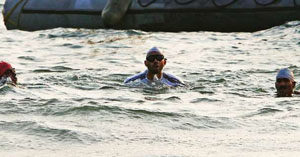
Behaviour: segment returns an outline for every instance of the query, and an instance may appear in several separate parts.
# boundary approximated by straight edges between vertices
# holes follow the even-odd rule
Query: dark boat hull
[[[122,20],[117,24],[108,28],[121,29],[137,29],[147,31],[169,31],[173,32],[184,31],[209,31],[232,32],[251,32],[265,29],[282,24],[289,21],[300,20],[300,0],[225,0],[221,1],[213,0],[155,0],[151,1],[143,0],[133,0]],[[38,0],[8,0],[5,4],[3,14],[4,12],[5,22],[7,29],[17,29],[31,31],[55,28],[59,27],[72,28],[88,28],[92,29],[107,28],[102,19],[101,14],[104,7],[105,7],[106,1],[89,0],[89,5],[75,5],[81,0],[62,0],[58,5],[58,1],[44,0],[43,3]]]

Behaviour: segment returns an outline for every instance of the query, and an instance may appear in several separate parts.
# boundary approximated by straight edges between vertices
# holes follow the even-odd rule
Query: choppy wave
[[[13,132],[17,134],[34,135],[42,138],[46,138],[47,140],[57,142],[55,141],[68,142],[77,142],[81,143],[85,141],[87,141],[87,139],[93,140],[93,137],[90,135],[76,131],[68,129],[51,127],[46,125],[31,121],[17,121],[9,122],[1,121],[0,124],[0,128],[5,128],[6,131]]]

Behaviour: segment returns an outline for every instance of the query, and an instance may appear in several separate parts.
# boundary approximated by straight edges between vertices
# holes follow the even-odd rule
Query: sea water
[[[0,59],[9,62],[16,70],[19,83],[17,87],[6,85],[0,88],[0,157],[97,157],[101,156],[150,157],[246,156],[300,156],[300,97],[284,98],[276,98],[274,84],[277,70],[287,67],[294,71],[296,80],[300,82],[300,21],[293,21],[282,25],[265,30],[251,33],[185,32],[174,33],[158,32],[145,32],[137,30],[71,29],[60,28],[33,32],[14,30],[8,31],[1,21],[0,26]],[[147,50],[154,46],[162,50],[168,60],[164,71],[179,77],[189,86],[179,88],[157,87],[132,87],[122,84],[127,77],[145,70],[144,61]],[[4,1],[0,0],[0,10],[2,10]]]

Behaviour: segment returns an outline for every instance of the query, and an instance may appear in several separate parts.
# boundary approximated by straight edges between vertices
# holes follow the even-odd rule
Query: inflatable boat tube
[[[122,18],[124,17],[129,6],[131,2],[131,0],[108,0],[108,1],[105,7],[102,12],[102,20],[104,25],[110,27],[114,27],[112,26],[116,25],[121,22]]]
[[[187,31],[209,31],[232,32],[251,32],[265,29],[282,24],[289,21],[300,20],[300,0],[6,0],[3,10],[4,21],[7,29],[17,29],[29,31],[33,31],[60,27],[69,28],[80,28],[99,29],[103,28],[124,29],[137,29],[147,31],[166,31],[170,32]]]

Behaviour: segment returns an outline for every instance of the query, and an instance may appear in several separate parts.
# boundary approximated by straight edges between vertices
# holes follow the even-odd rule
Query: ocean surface
[[[14,87],[7,85],[0,88],[0,157],[7,157],[134,157],[205,157],[209,156],[224,157],[257,156],[296,157],[300,156],[300,97],[284,98],[276,98],[274,84],[277,70],[287,67],[293,70],[297,81],[300,81],[300,21],[294,21],[266,30],[250,33],[186,32],[175,33],[155,32],[145,32],[137,30],[110,30],[68,29],[60,28],[49,30],[30,32],[15,30],[7,31],[1,15],[0,22],[0,59],[11,63],[16,70],[20,86]],[[180,77],[189,86],[181,88],[153,87],[130,87],[123,84],[125,78],[145,70],[144,62],[146,52],[153,46],[160,48],[168,59],[164,71]],[[0,0],[0,9],[2,11],[4,0]]]

